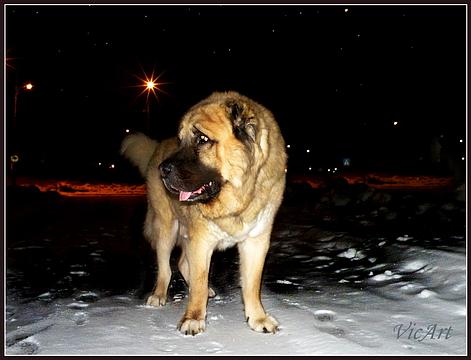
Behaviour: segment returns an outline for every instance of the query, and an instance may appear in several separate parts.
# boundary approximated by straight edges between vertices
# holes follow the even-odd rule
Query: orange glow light
[[[154,71],[148,76],[143,70],[143,77],[135,76],[141,81],[141,85],[135,86],[143,89],[139,95],[146,94],[147,100],[148,100],[151,93],[158,100],[157,96],[159,92],[166,93],[162,90],[161,86],[168,83],[159,81],[162,74],[155,75]]]
[[[28,83],[25,85],[25,89],[28,90],[32,90],[33,86],[33,84],[32,83]]]

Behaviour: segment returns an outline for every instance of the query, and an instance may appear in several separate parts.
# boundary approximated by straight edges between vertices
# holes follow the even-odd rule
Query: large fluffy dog
[[[130,135],[123,141],[122,152],[131,162],[139,167],[147,182],[148,204],[144,233],[157,252],[158,274],[154,292],[147,300],[148,305],[159,306],[165,304],[171,273],[169,262],[171,252],[175,245],[181,246],[182,250],[178,265],[180,271],[189,286],[189,300],[186,311],[178,325],[181,332],[194,335],[205,330],[207,298],[215,294],[208,286],[208,276],[212,251],[237,245],[240,257],[240,270],[242,291],[246,318],[250,327],[257,332],[277,332],[278,322],[264,311],[260,297],[261,278],[274,218],[282,200],[285,184],[286,153],[284,141],[272,114],[261,105],[235,92],[213,94],[193,107],[182,117],[177,136],[158,143],[141,134]]]

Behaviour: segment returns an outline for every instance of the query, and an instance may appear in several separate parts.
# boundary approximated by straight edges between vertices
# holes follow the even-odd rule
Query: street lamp
[[[19,157],[17,153],[17,142],[16,144],[17,139],[16,135],[17,129],[16,130],[17,124],[17,117],[18,99],[20,94],[24,91],[30,91],[33,89],[33,85],[30,81],[20,86],[16,86],[15,90],[14,99],[13,116],[12,121],[12,125],[13,153],[10,157],[10,168],[12,181],[12,185],[16,187],[16,183],[15,164],[19,161]]]
[[[161,89],[161,85],[167,84],[164,82],[160,82],[159,80],[162,75],[163,74],[155,75],[153,70],[151,75],[147,75],[143,70],[143,77],[136,77],[142,82],[136,86],[142,88],[140,95],[146,94],[146,101],[144,111],[146,114],[146,128],[148,132],[150,129],[150,97],[151,93],[158,100],[157,96],[157,92],[165,92]]]
[[[20,86],[17,86],[15,90],[14,102],[14,106],[13,115],[14,122],[16,122],[17,108],[18,99],[19,95],[22,91],[31,91],[33,88],[33,83],[32,85],[31,81]]]
[[[152,92],[155,97],[156,95],[156,90],[159,90],[158,89],[156,79],[153,74],[152,74],[150,78],[146,76],[145,83],[144,81],[145,87],[144,91],[147,92],[146,99],[145,111],[146,113],[146,126],[148,132],[150,129],[150,100],[149,102],[150,93]]]
[[[155,95],[156,84],[154,79],[153,78],[153,74],[152,77],[145,82],[147,94],[146,101],[146,106],[145,110],[146,114],[146,125],[147,131],[150,131],[150,105],[149,96],[151,91]]]

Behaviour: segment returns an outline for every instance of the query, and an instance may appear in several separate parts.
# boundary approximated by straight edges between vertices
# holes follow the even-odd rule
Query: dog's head
[[[161,177],[166,187],[170,192],[178,195],[181,201],[195,201],[207,203],[218,196],[224,188],[230,186],[232,191],[242,187],[248,177],[253,177],[252,170],[256,157],[260,157],[258,142],[258,118],[252,102],[248,99],[234,92],[227,93],[216,93],[193,107],[184,115],[180,124],[178,133],[179,149],[171,156],[160,164]]]

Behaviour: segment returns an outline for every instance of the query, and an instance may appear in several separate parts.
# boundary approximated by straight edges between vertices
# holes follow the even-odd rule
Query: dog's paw
[[[208,298],[214,298],[216,295],[215,291],[211,288],[209,288],[208,293]]]
[[[166,304],[166,298],[165,296],[161,296],[154,294],[148,297],[146,304],[150,306],[158,307],[163,306]]]
[[[276,320],[276,319],[271,316],[267,314],[263,317],[259,318],[253,318],[249,317],[248,319],[248,323],[252,330],[259,332],[268,333],[277,333],[279,324]]]
[[[193,336],[199,333],[201,333],[205,331],[205,320],[200,320],[185,318],[184,318],[178,323],[178,328],[180,332],[186,335],[193,335]]]

